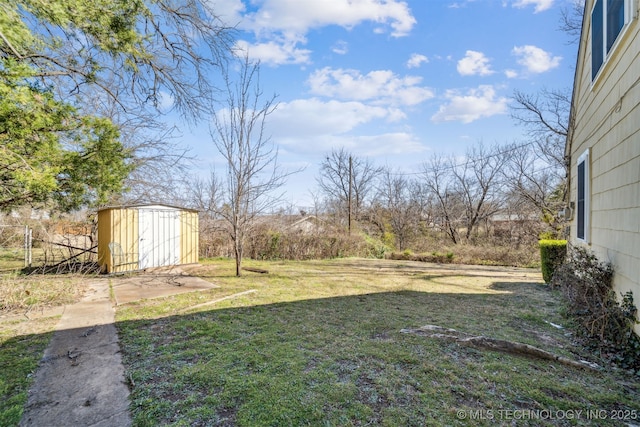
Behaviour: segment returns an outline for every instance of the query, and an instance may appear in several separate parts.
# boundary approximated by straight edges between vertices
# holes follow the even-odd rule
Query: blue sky
[[[510,118],[509,105],[515,89],[532,94],[542,89],[571,88],[577,46],[569,44],[569,37],[559,30],[561,10],[572,5],[566,0],[209,0],[224,20],[239,27],[238,46],[249,52],[250,57],[261,61],[261,82],[266,95],[277,94],[279,105],[268,121],[268,133],[278,148],[280,165],[289,170],[305,167],[304,171],[291,177],[286,187],[285,201],[298,206],[311,206],[311,192],[317,192],[318,165],[331,150],[343,147],[355,155],[406,173],[419,171],[422,163],[435,153],[463,155],[467,147],[483,140],[486,145],[524,140],[523,130]],[[183,132],[182,143],[198,158],[197,167],[205,176],[212,167],[221,172],[225,169],[209,136],[207,124]]]

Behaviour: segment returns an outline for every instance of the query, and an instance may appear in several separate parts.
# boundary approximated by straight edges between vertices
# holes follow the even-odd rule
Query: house
[[[197,263],[199,258],[198,211],[160,204],[131,206],[108,207],[98,210],[98,261],[102,271],[108,273],[141,270],[158,267]]]
[[[632,291],[636,305],[640,305],[640,43],[639,0],[586,0],[574,84],[571,111],[571,128],[568,136],[565,154],[570,161],[570,204],[572,211],[568,240],[574,245],[587,247],[602,261],[610,262],[615,270],[614,285],[617,294]],[[640,326],[636,325],[636,332],[640,334]]]

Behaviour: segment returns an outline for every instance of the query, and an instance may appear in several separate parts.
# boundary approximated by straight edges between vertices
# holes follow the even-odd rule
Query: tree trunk
[[[241,267],[242,269],[242,248],[240,243],[239,245],[237,241],[236,240],[234,250],[235,254],[236,268],[236,276],[240,277],[242,274]]]

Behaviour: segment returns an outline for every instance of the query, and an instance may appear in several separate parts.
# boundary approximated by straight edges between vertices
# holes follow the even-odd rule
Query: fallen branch
[[[54,265],[47,267],[52,269],[62,265],[78,257],[83,254],[88,252],[96,254],[98,252],[93,250],[97,248],[97,245],[96,245],[92,247],[91,248],[82,250],[83,251],[70,257]],[[69,248],[78,249],[71,246],[65,245],[61,245],[59,246],[64,246]]]
[[[70,245],[59,242],[47,241],[48,240],[38,239],[33,239],[43,243],[51,245],[59,246],[71,249],[79,250],[84,251],[81,253],[90,252],[97,255],[97,251],[94,250],[98,247],[95,245],[90,248],[89,249]]]
[[[257,268],[249,267],[242,267],[241,269],[246,271],[258,273],[263,274],[267,274],[270,272],[267,270]]]
[[[491,338],[483,336],[473,336],[456,330],[433,325],[427,325],[417,329],[403,329],[399,332],[406,333],[410,333],[426,337],[442,339],[455,342],[461,345],[469,346],[480,349],[499,351],[506,353],[533,357],[545,360],[551,360],[569,366],[585,369],[598,370],[598,365],[584,360],[578,361],[573,360],[560,356],[554,354],[533,346],[526,344]]]

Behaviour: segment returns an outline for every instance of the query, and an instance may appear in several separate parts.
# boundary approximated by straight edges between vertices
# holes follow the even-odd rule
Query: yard
[[[640,381],[628,373],[607,368],[596,371],[570,367],[554,362],[473,348],[435,338],[423,337],[400,330],[432,324],[472,334],[529,344],[568,358],[597,360],[575,346],[557,294],[542,284],[537,270],[480,267],[442,266],[406,261],[343,259],[325,261],[248,263],[253,267],[270,270],[268,275],[248,272],[241,278],[234,277],[232,260],[212,260],[189,271],[221,286],[215,290],[122,305],[117,308],[117,322],[131,394],[132,415],[136,426],[174,425],[178,426],[231,425],[249,426],[448,425],[486,425],[523,423],[529,425],[623,425],[621,418],[637,425],[640,409]]]

